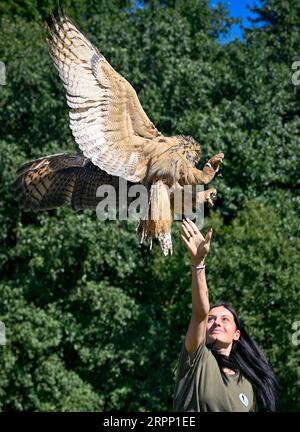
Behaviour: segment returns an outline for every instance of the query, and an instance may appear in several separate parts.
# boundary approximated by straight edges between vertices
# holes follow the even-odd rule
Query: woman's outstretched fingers
[[[198,228],[194,222],[187,218],[186,217],[185,224],[186,227],[190,233],[190,235],[197,239],[198,240],[204,240],[204,238]]]
[[[180,234],[182,239],[189,250],[189,242],[185,237],[184,235]]]
[[[192,262],[199,265],[199,262],[204,260],[210,249],[210,244],[212,236],[212,228],[210,228],[205,237],[205,239],[195,224],[190,220],[186,218],[186,219],[182,221],[181,226],[182,232],[180,232],[181,237],[191,256]]]
[[[210,245],[211,240],[213,232],[213,230],[214,229],[210,228],[205,237],[205,243],[209,244]]]
[[[188,220],[183,220],[183,222],[182,226],[185,227],[185,228],[189,234],[186,235],[188,236],[192,236],[194,235],[194,231],[191,225]]]
[[[181,224],[182,229],[184,232],[184,233],[188,239],[190,237],[190,233],[189,232],[185,226],[184,224]]]
[[[196,234],[200,234],[200,232],[198,228],[195,223],[191,220],[187,218],[187,220],[190,226],[193,230],[194,233]]]

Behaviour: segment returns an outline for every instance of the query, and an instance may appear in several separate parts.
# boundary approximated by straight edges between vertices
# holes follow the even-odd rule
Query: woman
[[[211,228],[204,239],[195,224],[187,218],[182,223],[183,234],[181,236],[191,256],[192,282],[192,314],[189,326],[181,352],[178,365],[174,402],[174,411],[242,411],[246,412],[258,410],[258,405],[262,405],[264,410],[276,411],[277,385],[275,376],[262,351],[246,332],[233,308],[227,303],[221,303],[210,307],[205,274],[205,258],[209,251],[212,235]]]

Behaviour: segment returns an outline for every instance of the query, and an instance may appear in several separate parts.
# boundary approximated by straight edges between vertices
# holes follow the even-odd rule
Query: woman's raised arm
[[[182,223],[183,234],[181,236],[191,257],[192,285],[192,314],[185,340],[185,346],[191,357],[192,357],[201,342],[205,339],[207,318],[209,310],[209,303],[208,292],[205,274],[205,267],[204,263],[206,255],[209,253],[212,234],[212,229],[210,229],[204,238],[195,224],[190,219],[185,219]]]

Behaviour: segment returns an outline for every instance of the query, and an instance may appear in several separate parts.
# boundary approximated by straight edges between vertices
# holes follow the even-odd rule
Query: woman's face
[[[229,310],[223,306],[219,306],[210,310],[208,317],[206,332],[206,340],[208,344],[213,344],[214,348],[228,348],[234,341],[238,340],[240,336],[240,332],[237,328],[235,323],[233,314]]]

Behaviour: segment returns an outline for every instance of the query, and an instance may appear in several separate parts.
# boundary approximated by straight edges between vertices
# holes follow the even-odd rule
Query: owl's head
[[[180,148],[184,157],[185,157],[187,161],[195,165],[199,162],[201,153],[201,149],[199,144],[194,138],[190,136],[179,135],[175,137],[178,139],[178,140],[180,144]]]

